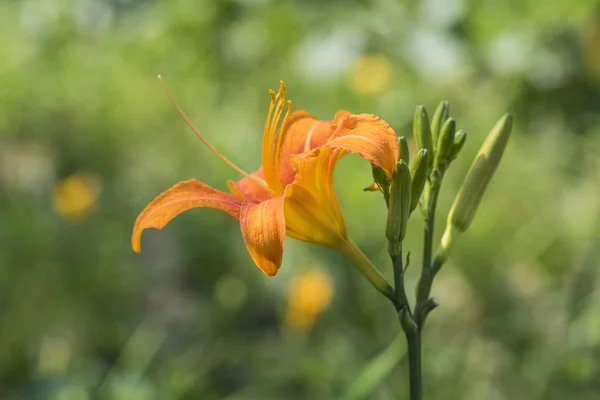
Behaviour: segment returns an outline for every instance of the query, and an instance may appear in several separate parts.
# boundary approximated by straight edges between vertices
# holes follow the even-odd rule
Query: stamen
[[[270,126],[269,141],[272,145],[276,142],[275,141],[277,135],[277,131],[278,125],[282,115],[285,108],[285,101],[281,99],[279,99],[279,100],[276,113]],[[274,148],[269,149],[273,152]]]
[[[287,90],[283,81],[280,81],[280,89],[276,95],[274,91],[270,90],[271,100],[263,134],[262,151],[262,164],[266,180],[269,186],[273,188],[276,193],[284,192],[279,177],[278,164],[274,163],[274,158],[276,159],[276,143],[280,143],[280,139],[278,133],[279,122],[287,103],[285,98]]]
[[[267,117],[263,133],[261,149],[261,163],[263,166],[266,181],[269,182],[269,171],[264,166],[268,165],[269,150],[269,137],[270,127],[272,116],[273,110],[276,103],[276,96],[274,90],[269,90],[269,94],[271,95],[271,100]]]
[[[281,153],[281,146],[283,142],[284,138],[286,132],[284,130],[287,120],[292,111],[293,107],[292,101],[288,99],[287,104],[288,108],[279,128],[279,132],[277,138],[277,142],[274,151],[275,151],[274,162],[275,169],[276,173],[276,177],[279,182],[280,179],[280,173],[279,169]]]
[[[157,75],[158,78],[169,99],[186,123],[195,134],[209,149],[215,155],[235,171],[241,174],[241,175],[250,179],[256,183],[264,187],[272,193],[273,192],[262,179],[257,178],[247,173],[230,161],[208,142],[182,110],[176,101],[160,75]]]

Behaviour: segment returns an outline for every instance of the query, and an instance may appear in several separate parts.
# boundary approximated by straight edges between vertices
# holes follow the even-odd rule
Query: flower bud
[[[413,123],[413,135],[417,145],[417,149],[426,149],[432,156],[433,147],[429,119],[425,108],[422,104],[416,107]],[[430,167],[433,160],[430,156]]]
[[[466,131],[465,131],[461,129],[455,134],[454,141],[451,151],[450,156],[450,161],[454,160],[456,158],[463,147],[465,142],[466,142],[467,135]]]
[[[437,142],[434,163],[434,168],[444,172],[449,164],[450,156],[454,142],[454,138],[456,131],[456,123],[454,119],[448,118],[443,125],[440,131]]]
[[[462,232],[455,226],[450,223],[447,223],[445,231],[442,237],[440,245],[436,251],[435,258],[439,263],[443,264],[447,259],[449,255],[450,251],[454,244],[456,240]]]
[[[469,226],[485,191],[499,163],[510,136],[512,129],[512,116],[506,113],[496,124],[484,142],[470,168],[460,190],[455,199],[448,216],[448,225],[454,225],[459,231],[464,232]]]
[[[363,189],[363,191],[368,192],[372,192],[379,191],[381,190],[378,184],[374,182],[367,187]]]
[[[442,127],[445,122],[449,117],[449,105],[448,101],[443,100],[438,106],[435,112],[431,122],[431,132],[432,140],[435,147],[438,143],[438,137],[442,128]]]
[[[385,187],[389,186],[389,179],[387,173],[380,167],[374,164],[372,166],[372,175],[375,183],[382,188]]]
[[[405,236],[407,223],[408,222],[411,200],[411,179],[409,167],[402,159],[396,165],[395,173],[390,186],[390,190],[387,225],[386,228],[386,233],[389,243],[389,250],[392,255],[398,254],[400,249],[400,245]]]
[[[400,152],[400,156],[402,160],[404,160],[406,164],[409,164],[410,155],[408,145],[407,139],[403,136],[398,138],[398,142],[399,141]]]
[[[429,158],[430,158],[429,153],[426,149],[421,149],[416,156],[411,167],[411,179],[412,183],[411,190],[411,195],[410,214],[416,208],[419,202],[422,192],[427,181]]]
[[[371,185],[362,190],[371,192],[376,191],[380,191],[383,195],[386,202],[388,202],[390,181],[387,173],[380,167],[372,163],[372,174],[374,181]]]

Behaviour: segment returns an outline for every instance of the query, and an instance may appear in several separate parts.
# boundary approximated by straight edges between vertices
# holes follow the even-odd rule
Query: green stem
[[[439,192],[439,185],[434,186],[432,184],[429,188],[427,209],[427,213],[425,219],[424,242],[423,262],[422,267],[422,273],[430,268],[433,249],[432,247],[435,223],[435,213]]]
[[[422,385],[421,350],[421,338],[420,329],[413,334],[407,334],[409,369],[410,400],[422,400]]]
[[[410,400],[422,400],[422,372],[421,349],[421,331],[418,327],[415,322],[409,314],[408,310],[401,310],[399,315],[401,324],[406,337],[408,350],[409,372],[409,386]]]
[[[432,282],[437,273],[441,268],[443,264],[442,260],[438,258],[434,258],[434,259],[431,265],[431,280]],[[428,289],[427,293],[428,297],[431,289],[431,284]]]
[[[410,400],[422,400],[422,386],[421,333],[427,314],[438,305],[433,299],[429,299],[431,289],[434,276],[439,268],[436,263],[435,269],[432,264],[433,242],[435,223],[435,214],[441,183],[441,176],[439,180],[428,182],[425,195],[426,202],[423,261],[420,279],[417,288],[417,299],[412,318],[409,319],[409,314],[401,312],[401,323],[406,336],[408,349],[409,369]]]
[[[395,298],[393,289],[385,278],[350,238],[348,238],[343,241],[335,248],[352,261],[359,270],[371,283],[375,288],[389,299],[395,304]]]
[[[406,294],[404,283],[404,274],[403,255],[401,247],[398,253],[394,255],[390,254],[391,259],[393,264],[394,280],[395,294],[395,299],[394,303],[396,308],[399,311],[402,307],[406,308],[406,310],[410,310],[408,300]]]
[[[424,245],[423,260],[421,275],[417,288],[417,303],[415,307],[416,322],[420,328],[424,319],[423,311],[425,304],[428,300],[432,285],[433,279],[435,273],[432,269],[433,238],[435,223],[435,214],[440,187],[439,183],[430,182],[427,186],[427,191],[426,196],[427,202],[425,220]]]

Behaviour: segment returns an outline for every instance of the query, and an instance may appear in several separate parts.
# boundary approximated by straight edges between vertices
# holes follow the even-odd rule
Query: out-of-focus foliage
[[[237,176],[204,148],[176,114],[154,76],[160,72],[184,109],[215,146],[247,171],[259,164],[259,142],[269,99],[267,91],[284,78],[295,105],[327,120],[339,109],[378,114],[403,135],[410,136],[414,106],[421,103],[433,109],[441,99],[449,99],[453,114],[470,138],[445,178],[437,226],[439,238],[446,213],[479,145],[498,117],[508,110],[515,115],[514,135],[469,231],[462,237],[432,290],[442,305],[430,316],[424,339],[426,396],[433,399],[597,399],[600,395],[600,293],[598,289],[600,229],[600,10],[596,0],[481,0],[327,0],[16,0],[0,2],[0,399],[340,399],[353,387],[364,392],[377,368],[392,371],[367,398],[379,400],[406,398],[406,364],[395,338],[400,329],[391,307],[339,254],[289,239],[280,274],[267,279],[250,261],[234,219],[215,210],[193,210],[178,218],[165,229],[144,234],[142,255],[132,254],[129,241],[135,215],[157,194],[179,180],[195,177],[220,189]],[[378,194],[361,191],[372,181],[369,164],[351,155],[340,162],[335,181],[352,237],[389,278],[392,272],[386,256],[385,208]],[[404,247],[413,250],[408,284],[413,288],[419,268],[423,223],[414,212]],[[363,368],[392,342],[396,365],[386,356],[357,382]],[[304,319],[291,322],[295,307],[309,309]]]

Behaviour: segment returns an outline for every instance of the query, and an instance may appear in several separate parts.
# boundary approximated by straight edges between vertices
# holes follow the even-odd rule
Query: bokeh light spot
[[[372,55],[359,58],[355,63],[351,69],[350,82],[352,89],[359,94],[380,94],[389,87],[391,79],[391,66],[389,61],[385,56],[377,55]]]

